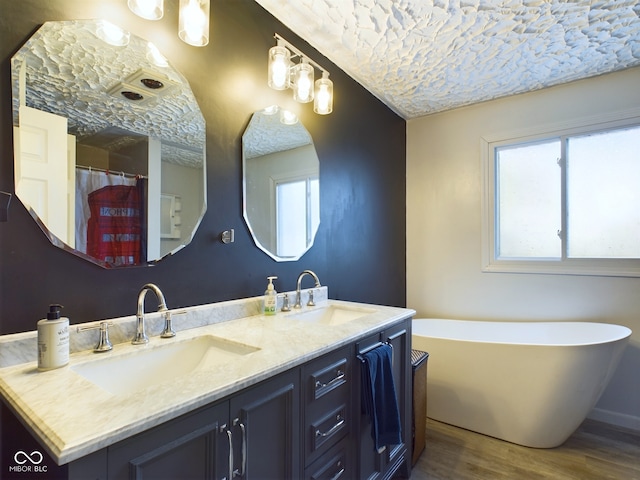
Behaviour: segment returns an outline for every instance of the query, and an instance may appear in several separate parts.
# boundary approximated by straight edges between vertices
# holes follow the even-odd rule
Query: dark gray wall
[[[51,303],[61,303],[73,323],[134,314],[138,289],[146,282],[157,283],[165,294],[169,307],[174,308],[258,295],[264,291],[267,275],[278,275],[277,290],[294,290],[296,277],[303,269],[312,268],[329,288],[330,298],[405,306],[405,122],[387,107],[251,0],[211,0],[211,43],[202,49],[188,46],[177,38],[177,0],[165,0],[165,18],[156,22],[142,20],[130,13],[124,0],[0,0],[0,190],[13,192],[13,161],[10,76],[10,58],[44,21],[93,18],[105,18],[153,42],[189,80],[207,123],[208,210],[192,244],[156,266],[107,271],[52,246],[21,204],[15,197],[9,209],[9,222],[0,223],[0,334],[33,330]],[[313,136],[321,164],[321,225],[313,248],[297,262],[276,263],[255,246],[242,219],[241,184],[241,136],[253,111],[274,103],[288,104],[297,110],[302,121]],[[266,86],[266,56],[277,32],[330,71],[335,91],[334,112],[328,116],[315,116],[310,105],[290,104],[290,92],[275,92]],[[235,244],[225,245],[219,241],[221,231],[235,228]]]

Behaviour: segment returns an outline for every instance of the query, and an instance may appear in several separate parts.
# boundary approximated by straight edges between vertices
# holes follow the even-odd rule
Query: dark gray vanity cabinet
[[[69,466],[69,478],[74,480],[167,479],[237,480],[298,479],[316,480],[389,479],[397,475],[408,477],[411,469],[410,449],[411,435],[411,372],[410,317],[389,327],[239,392],[225,399],[184,415],[73,462]],[[369,418],[361,413],[361,364],[357,355],[383,342],[393,345],[393,373],[400,410],[402,429],[402,444],[389,445],[380,453],[374,449]]]
[[[356,382],[357,388],[354,396],[357,400],[359,453],[359,464],[360,468],[358,478],[371,480],[378,479],[387,479],[397,474],[408,478],[411,470],[410,446],[412,437],[411,426],[411,407],[412,395],[411,372],[411,346],[410,319],[366,338],[357,343],[356,349],[359,355],[382,343],[389,343],[393,348],[393,373],[402,429],[402,443],[398,445],[388,445],[379,453],[375,448],[371,433],[371,422],[368,416],[362,413],[360,381]],[[359,379],[363,366],[362,362],[357,361],[354,375]]]
[[[298,479],[300,470],[301,448],[299,423],[300,415],[300,393],[299,370],[296,368],[231,397],[230,404],[231,420],[234,448],[234,477],[243,480],[277,479],[286,480]]]
[[[299,479],[301,453],[299,421],[300,417],[300,392],[299,369],[293,369],[232,396],[227,400],[197,410],[132,437],[70,464],[69,478],[80,480],[94,479],[133,480],[187,479],[192,480]]]
[[[228,474],[229,443],[227,439],[229,406],[227,401],[191,413],[118,443],[108,448],[108,479],[132,480],[137,479],[221,479]]]

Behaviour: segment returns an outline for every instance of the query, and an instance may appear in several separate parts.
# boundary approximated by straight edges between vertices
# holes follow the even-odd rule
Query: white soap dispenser
[[[273,280],[279,278],[276,276],[267,277],[269,281],[268,285],[264,295],[264,300],[263,311],[264,315],[275,315],[277,308],[277,293],[272,282]]]
[[[41,371],[58,368],[69,364],[69,318],[60,316],[60,311],[63,307],[58,304],[51,304],[46,318],[38,321],[37,326],[38,369]]]

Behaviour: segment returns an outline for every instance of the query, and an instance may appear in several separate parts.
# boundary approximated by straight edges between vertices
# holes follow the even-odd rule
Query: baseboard
[[[613,425],[636,431],[640,432],[640,417],[624,414],[598,408],[594,408],[588,416],[588,418]]]

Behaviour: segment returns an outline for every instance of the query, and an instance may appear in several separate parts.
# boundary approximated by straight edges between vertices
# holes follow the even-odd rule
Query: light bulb
[[[328,73],[323,71],[323,76],[315,82],[316,88],[314,107],[314,112],[318,114],[325,115],[332,112],[333,96],[333,82],[328,79]]]
[[[286,47],[278,45],[269,49],[268,77],[268,86],[276,90],[283,90],[289,87],[290,57],[290,52]]]
[[[209,40],[209,0],[180,0],[179,21],[179,36],[184,42],[193,46],[204,46],[208,44]]]
[[[128,0],[128,8],[137,15],[148,20],[158,20],[163,17],[164,5],[164,0]]]
[[[314,97],[313,87],[314,83],[314,71],[311,65],[303,61],[303,62],[294,67],[294,100],[304,104],[312,101]]]

